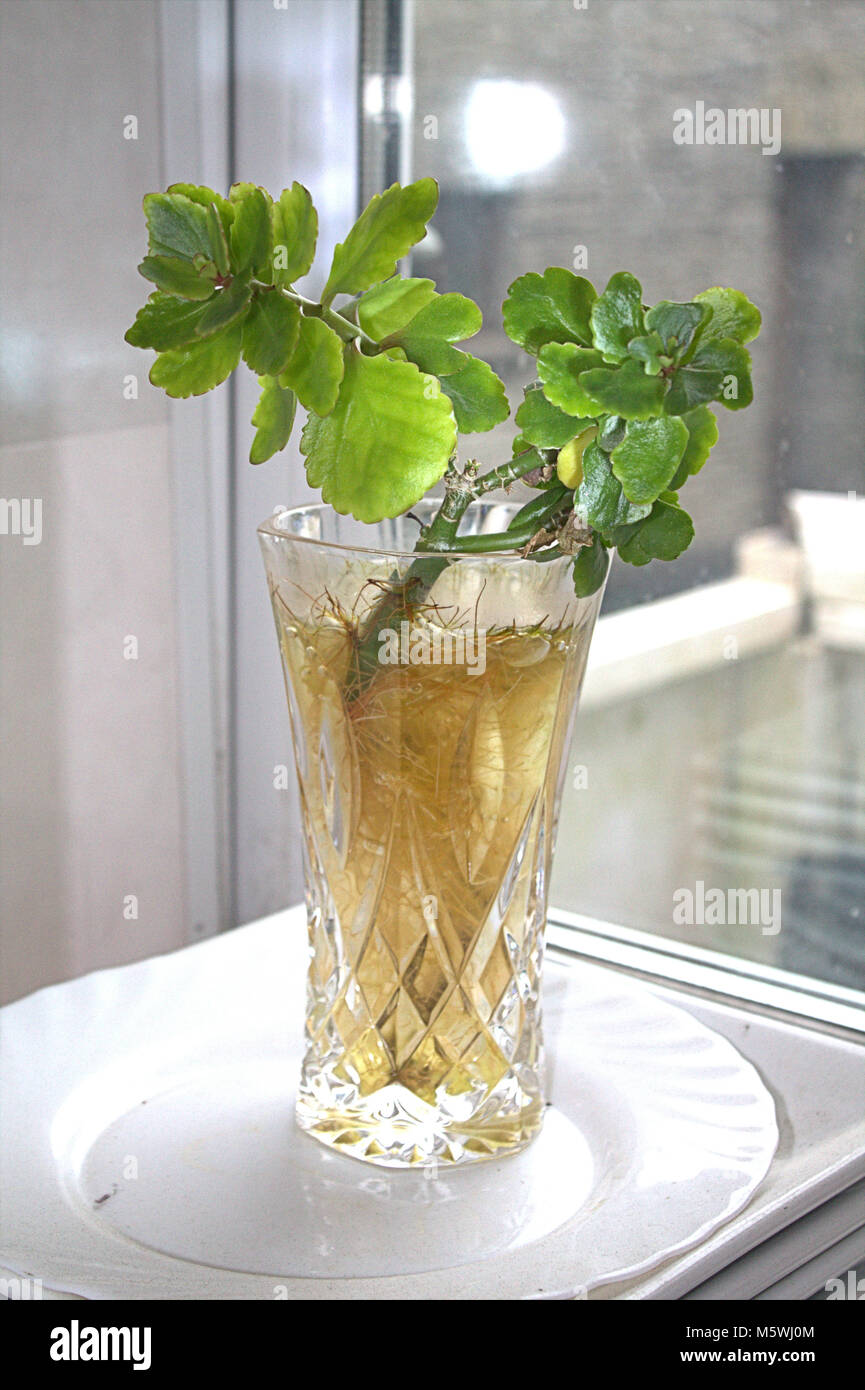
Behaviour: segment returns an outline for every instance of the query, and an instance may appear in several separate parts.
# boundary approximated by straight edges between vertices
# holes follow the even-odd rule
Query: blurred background
[[[3,1000],[88,970],[175,948],[300,900],[302,885],[295,793],[277,773],[290,759],[288,719],[254,526],[277,506],[309,497],[295,444],[260,470],[247,465],[253,377],[177,406],[147,384],[147,359],[122,339],[148,289],[134,269],[145,248],[141,195],[176,180],[308,185],[321,213],[319,283],[333,245],[368,198],[395,180],[435,175],[442,191],[434,227],[411,268],[476,298],[486,317],[476,350],[496,365],[516,406],[526,377],[519,353],[500,330],[500,301],[515,275],[552,264],[574,267],[601,287],[616,269],[637,270],[648,300],[687,297],[715,282],[743,289],[763,310],[751,410],[725,416],[710,466],[687,486],[697,540],[676,565],[613,566],[564,794],[553,907],[858,990],[865,986],[865,468],[861,422],[865,381],[865,83],[865,6],[854,0],[233,0],[0,0],[0,392],[0,960]],[[697,106],[779,112],[781,146],[676,144],[674,113]],[[675,894],[697,886],[780,891],[781,927],[675,921]],[[489,466],[509,457],[511,428],[470,441]]]

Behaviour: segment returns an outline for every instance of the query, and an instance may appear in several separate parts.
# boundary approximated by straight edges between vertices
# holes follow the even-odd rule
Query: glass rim
[[[467,550],[437,550],[421,551],[371,545],[355,544],[300,535],[283,529],[277,523],[290,515],[314,513],[340,517],[343,513],[336,513],[329,503],[311,502],[276,508],[272,514],[256,528],[258,534],[281,540],[363,555],[375,555],[396,559],[415,560],[422,557],[446,556],[448,560],[464,559],[478,563],[507,560],[524,563],[526,559],[535,564],[553,565],[558,560],[574,558],[564,555],[541,561],[531,556],[523,557],[518,550],[479,552]],[[479,499],[488,506],[508,509],[513,516],[522,508],[524,502],[490,499]],[[423,498],[411,511],[424,506],[439,507],[442,498]],[[372,527],[401,518],[384,518],[379,522],[356,524]]]

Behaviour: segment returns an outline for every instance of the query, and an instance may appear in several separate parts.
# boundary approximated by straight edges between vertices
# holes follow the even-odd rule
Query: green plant
[[[571,555],[576,593],[588,596],[604,581],[611,547],[630,565],[674,559],[691,543],[694,526],[679,502],[680,488],[703,467],[718,434],[710,401],[738,411],[753,399],[747,342],[758,334],[761,314],[736,289],[710,288],[687,302],[644,306],[641,285],[628,271],[615,273],[600,296],[588,280],[562,267],[523,275],[511,285],[502,310],[506,334],[536,360],[535,376],[517,410],[513,458],[485,473],[473,459],[459,466],[457,435],[489,431],[510,415],[504,385],[488,364],[459,347],[482,327],[478,305],[458,293],[439,294],[431,280],[397,275],[397,264],[423,236],[437,203],[437,185],[429,178],[375,196],[337,249],[320,299],[306,298],[295,287],[313,265],[318,219],[308,191],[296,182],[276,199],[250,183],[235,184],[226,198],[200,185],[177,184],[143,199],[150,247],[138,270],[157,287],[125,336],[132,345],[157,350],[149,380],[175,398],[202,394],[223,382],[243,360],[258,377],[262,392],[253,416],[252,463],[261,463],[286,446],[299,402],[308,412],[300,442],[309,481],[335,509],[369,523],[406,512],[443,478],[445,495],[433,521],[421,530],[408,587],[425,592],[452,552],[517,551],[537,561]],[[537,490],[502,534],[460,536],[459,525],[472,501],[519,478]],[[382,616],[390,620],[410,591],[406,585]]]

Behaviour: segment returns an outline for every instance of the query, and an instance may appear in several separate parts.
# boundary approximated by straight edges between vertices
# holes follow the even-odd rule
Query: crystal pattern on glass
[[[522,1148],[540,1128],[543,1109],[540,986],[547,885],[561,772],[598,600],[576,600],[565,565],[468,557],[452,562],[403,621],[401,659],[376,666],[364,682],[352,684],[358,649],[377,600],[405,575],[410,559],[312,544],[283,533],[284,519],[261,529],[287,686],[301,805],[310,947],[305,1052],[297,1109],[299,1124],[316,1138],[363,1159],[397,1166],[482,1158]],[[435,654],[434,627],[473,633],[457,660],[411,659],[411,650]]]

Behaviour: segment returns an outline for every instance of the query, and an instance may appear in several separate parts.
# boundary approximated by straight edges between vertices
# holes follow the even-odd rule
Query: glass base
[[[505,1156],[525,1148],[542,1129],[544,1106],[540,1095],[526,1096],[513,1077],[497,1086],[468,1120],[460,1122],[459,1109],[470,1110],[470,1097],[446,1097],[446,1108],[428,1103],[399,1083],[391,1084],[366,1097],[359,1096],[335,1109],[324,1106],[318,1097],[300,1095],[296,1113],[298,1125],[307,1134],[334,1149],[367,1162],[396,1168],[449,1166]]]

